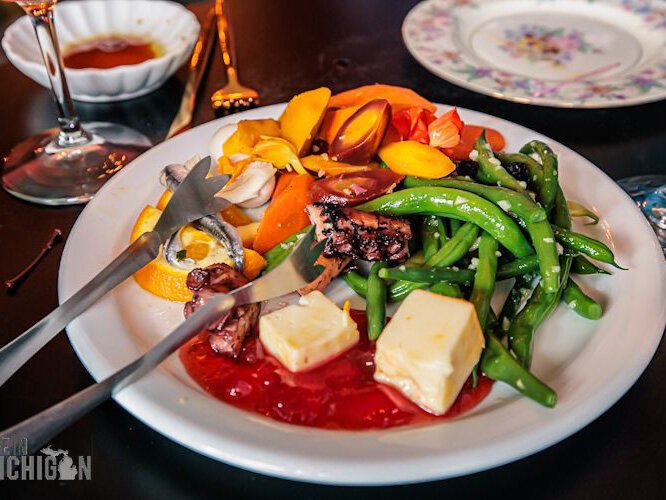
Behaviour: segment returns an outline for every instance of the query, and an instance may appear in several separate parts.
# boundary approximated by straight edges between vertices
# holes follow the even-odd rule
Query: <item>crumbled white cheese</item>
[[[541,159],[539,155],[536,153],[531,153],[529,156],[539,163],[541,163]]]
[[[438,231],[437,231],[433,233],[433,236],[437,239],[439,239],[441,235]]]
[[[577,301],[575,300],[573,300],[567,304],[570,309],[575,309],[576,305],[577,305]]]
[[[475,270],[477,269],[479,263],[479,259],[475,257],[471,259],[471,263],[469,264],[468,269]]]
[[[564,252],[563,248],[561,244],[556,242],[556,247],[558,255],[562,255]]]
[[[500,256],[501,258],[502,254],[500,251],[496,251],[495,254],[495,256],[499,258]]]
[[[481,237],[478,237],[470,247],[469,250],[471,252],[476,250],[479,248],[480,240],[481,242]]]
[[[552,266],[552,272],[555,273],[559,273],[561,269],[560,266]]]
[[[502,210],[506,212],[510,211],[511,207],[511,205],[509,201],[505,200],[500,200],[497,204]]]
[[[552,243],[554,242],[554,238],[550,237],[547,237],[543,238],[543,240],[545,243]]]
[[[451,269],[455,271],[459,271],[460,270],[459,267],[455,266],[451,266]]]
[[[534,192],[529,192],[530,197],[535,201],[536,201],[536,196]]]
[[[489,163],[496,166],[501,166],[501,164],[500,160],[494,157],[492,157],[488,159],[488,163]]]
[[[536,174],[532,176],[534,177],[532,179],[535,183],[537,180],[537,176]]]
[[[520,389],[525,389],[525,386],[522,380],[523,379],[517,379],[516,384],[516,386]]]
[[[406,266],[403,264],[398,267],[399,270],[403,272],[406,271]]]
[[[455,200],[454,203],[454,205],[459,205],[464,204],[469,202],[470,201],[466,198],[458,195]]]
[[[478,151],[475,149],[474,149],[470,152],[469,157],[469,159],[473,161],[477,161],[478,157]]]
[[[524,189],[528,188],[527,187],[527,183],[524,181],[519,181],[518,184]]]

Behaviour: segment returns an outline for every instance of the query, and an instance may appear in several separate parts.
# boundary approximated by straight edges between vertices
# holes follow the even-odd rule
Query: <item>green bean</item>
[[[442,281],[454,284],[471,284],[474,278],[474,271],[468,269],[460,270],[455,270],[450,268],[428,267],[417,268],[417,267],[401,269],[399,266],[392,268],[383,268],[378,273],[381,278],[386,279],[401,280],[420,283],[435,284]]]
[[[458,261],[464,256],[475,241],[477,237],[479,230],[477,226],[471,223],[465,223],[443,247],[424,264],[429,267],[444,267],[452,265]],[[426,284],[420,284],[404,281],[397,281],[390,286],[390,296],[392,300],[401,300],[413,290],[420,288],[424,288]]]
[[[492,203],[475,194],[455,189],[436,187],[419,187],[406,189],[382,196],[357,207],[360,210],[395,215],[427,214],[454,217],[476,224],[489,233],[496,239],[516,257],[522,257],[535,252],[516,223],[505,213]]]
[[[295,234],[289,237],[266,252],[263,256],[267,263],[261,274],[264,275],[276,267],[288,257],[293,249],[294,246],[300,238],[312,228],[312,226],[308,226]]]
[[[522,164],[527,168],[528,174],[528,184],[532,185],[539,201],[544,198],[544,193],[543,170],[542,165],[533,158],[523,153],[504,153],[500,152],[495,154],[504,165],[512,163],[518,163]]]
[[[510,325],[508,334],[510,346],[520,362],[529,369],[531,362],[533,347],[533,340],[535,331],[552,312],[558,304],[568,277],[572,259],[569,255],[562,258],[563,264],[562,277],[563,283],[556,293],[546,293],[544,287],[538,284],[524,308],[517,315]]]
[[[367,287],[368,279],[355,271],[349,271],[343,275],[343,278],[349,287],[360,296],[365,299],[367,295]],[[387,298],[388,302],[398,302],[404,299],[404,295],[397,297],[395,296],[389,291]],[[417,288],[423,288],[427,286],[427,284],[417,286]]]
[[[579,256],[574,257],[572,265],[572,272],[576,274],[583,275],[598,274],[609,275],[613,274],[608,271],[597,266],[593,263],[588,260],[582,255],[577,255]]]
[[[557,191],[554,204],[554,208],[552,214],[552,222],[557,225],[566,229],[571,229],[571,217],[566,199],[565,198],[561,187],[558,185]]]
[[[586,225],[594,225],[598,224],[599,220],[599,216],[594,212],[581,204],[575,201],[568,201],[567,203],[568,207],[571,217],[589,217],[592,221],[585,224]]]
[[[556,156],[548,145],[540,141],[533,140],[521,148],[520,152],[528,155],[535,154],[540,158],[540,162],[543,170],[543,188],[540,194],[540,202],[549,215],[553,207],[559,184],[557,178],[558,162]]]
[[[367,294],[367,278],[355,271],[350,271],[343,274],[343,278],[347,285],[356,293],[361,297],[365,298]]]
[[[490,307],[490,303],[495,287],[495,279],[497,268],[497,255],[498,243],[492,236],[484,232],[481,236],[481,240],[479,244],[479,261],[476,270],[472,292],[470,296],[470,301],[475,307],[480,324],[483,328],[486,324]]]
[[[445,179],[435,180],[421,179],[408,176],[403,183],[408,187],[427,186],[435,186],[465,190],[474,193],[499,205],[503,210],[511,212],[521,219],[531,238],[533,246],[537,254],[540,272],[544,280],[544,285],[549,293],[555,292],[559,285],[559,264],[558,255],[552,230],[546,219],[546,212],[540,207],[528,196],[504,188],[485,186],[471,182]]]
[[[557,248],[555,242],[553,231],[550,224],[546,221],[542,222],[527,224],[527,230],[530,236],[538,258],[539,269],[542,279],[543,286],[548,294],[556,292],[560,284],[560,270],[561,270]]]
[[[581,253],[601,262],[609,264],[619,269],[626,270],[617,264],[613,253],[608,246],[599,241],[584,235],[553,225],[552,226],[555,237],[562,245],[566,249]]]
[[[545,210],[539,206],[527,195],[516,192],[510,189],[493,186],[488,186],[473,182],[450,179],[440,179],[436,180],[413,177],[406,177],[403,182],[406,188],[417,187],[434,186],[458,189],[474,193],[494,203],[507,212],[515,213],[519,217],[527,222],[534,222],[545,221],[547,218]]]
[[[441,267],[450,266],[454,264],[468,253],[469,249],[475,242],[479,233],[479,227],[472,223],[465,223],[448,242],[434,254],[430,259],[425,262],[425,265],[431,267]]]
[[[378,271],[386,265],[384,262],[375,262],[372,266],[368,278],[366,302],[367,332],[370,340],[376,340],[380,335],[386,323],[386,310],[387,290],[385,281],[378,277]]]
[[[497,274],[497,280],[500,281],[526,274],[537,272],[539,269],[539,263],[538,256],[534,254],[523,258],[513,260],[499,267]]]
[[[454,284],[442,281],[431,286],[429,290],[434,293],[454,298],[462,298],[463,294],[458,286]]]
[[[601,318],[603,314],[602,306],[593,299],[585,294],[575,282],[570,277],[562,293],[562,298],[567,305],[578,314],[583,317],[592,320],[597,320]]]
[[[448,241],[448,237],[447,233],[446,226],[442,217],[437,217],[437,231],[439,235],[439,239],[440,247]]]
[[[486,332],[486,345],[481,357],[480,366],[482,370],[490,379],[503,382],[511,386],[519,392],[538,403],[550,408],[554,407],[557,401],[557,395],[555,391],[540,380],[519,363],[495,336],[490,332]]]
[[[440,245],[438,230],[439,230],[438,217],[434,216],[425,216],[422,221],[421,228],[421,237],[424,259],[427,260],[439,249]]]
[[[498,320],[499,326],[499,330],[498,337],[501,341],[508,333],[510,325],[519,311],[520,306],[527,298],[532,289],[530,287],[532,279],[531,275],[518,275],[514,284],[503,306]]]
[[[501,164],[500,160],[495,157],[491,147],[486,138],[485,128],[477,139],[475,145],[475,149],[478,153],[478,170],[485,182],[490,181],[498,186],[508,188],[522,193],[526,191],[526,187],[513,177]]]
[[[455,235],[462,225],[461,221],[457,219],[449,219],[449,224],[451,232],[451,236],[453,237]]]

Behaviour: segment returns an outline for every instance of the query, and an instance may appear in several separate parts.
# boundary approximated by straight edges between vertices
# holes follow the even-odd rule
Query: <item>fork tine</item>
[[[200,159],[194,166],[190,171],[190,174],[186,178],[190,177],[201,180],[205,179],[210,170],[211,160],[211,156],[207,156]]]
[[[228,182],[231,177],[227,174],[223,175],[219,175],[210,177],[205,179],[204,184],[205,191],[210,194],[214,194],[220,191]]]

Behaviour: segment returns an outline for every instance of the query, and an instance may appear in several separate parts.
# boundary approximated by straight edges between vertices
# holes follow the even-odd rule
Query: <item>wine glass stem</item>
[[[65,75],[54,24],[54,12],[55,3],[42,8],[36,9],[25,9],[31,20],[36,35],[50,83],[53,97],[56,103],[58,114],[58,120],[60,131],[55,140],[56,146],[64,148],[86,144],[90,139],[89,135],[82,129],[79,119],[75,112]]]

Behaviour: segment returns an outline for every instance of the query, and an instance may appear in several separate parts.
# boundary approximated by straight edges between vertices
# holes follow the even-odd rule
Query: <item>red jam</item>
[[[291,373],[264,350],[256,334],[247,340],[238,359],[232,359],[219,355],[212,351],[205,333],[196,337],[180,349],[180,357],[189,375],[205,390],[219,399],[240,408],[292,424],[331,429],[375,429],[414,424],[420,424],[457,416],[473,408],[488,395],[492,386],[492,381],[481,375],[474,388],[470,376],[455,403],[445,415],[437,417],[422,410],[395,390],[374,380],[374,344],[367,340],[365,312],[352,310],[351,315],[358,325],[361,339],[357,345],[334,359],[317,368],[301,373]]]

